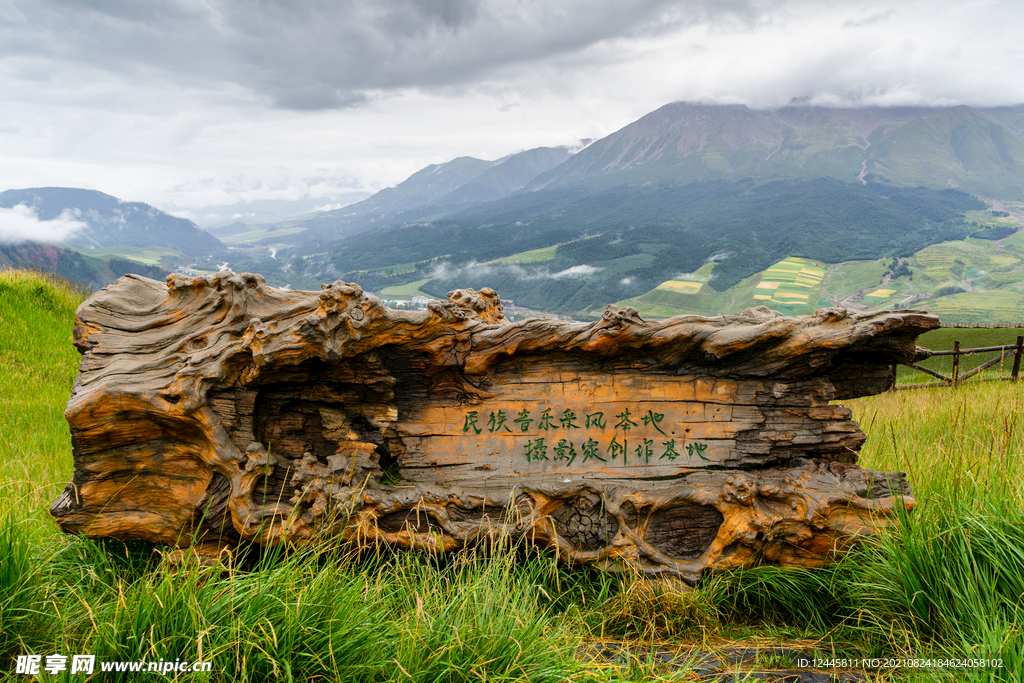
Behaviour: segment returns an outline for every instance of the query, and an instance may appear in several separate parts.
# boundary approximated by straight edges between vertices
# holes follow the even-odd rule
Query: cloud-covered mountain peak
[[[0,192],[0,210],[14,210],[22,206],[22,215],[11,214],[5,220],[37,220],[38,235],[26,234],[24,230],[18,233],[21,238],[37,240],[69,240],[86,247],[109,247],[121,245],[137,247],[158,246],[168,247],[186,254],[195,255],[222,248],[221,242],[187,219],[175,217],[145,203],[125,201],[99,191],[75,188],[44,187],[12,190]],[[52,225],[55,221],[76,222],[75,229],[57,238]],[[24,215],[24,209],[32,210],[32,217]]]

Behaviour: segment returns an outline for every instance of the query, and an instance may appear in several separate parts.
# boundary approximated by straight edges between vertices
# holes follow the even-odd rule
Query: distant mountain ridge
[[[601,193],[617,186],[659,182],[682,184],[720,180],[764,183],[779,180],[810,180],[827,177],[856,184],[872,182],[897,186],[961,189],[983,197],[1015,199],[1024,196],[1024,105],[986,108],[957,107],[824,107],[796,103],[774,110],[753,110],[746,106],[677,102],[665,105],[573,154],[566,148],[536,148],[492,162],[465,156],[423,168],[402,182],[354,205],[278,223],[292,229],[288,241],[295,246],[328,244],[388,225],[429,223],[472,207],[487,207],[489,203],[524,193],[574,188],[585,194]],[[260,240],[267,244],[281,244],[278,235]]]
[[[831,108],[797,104],[766,112],[742,106],[679,102],[666,105],[554,164],[558,156],[547,155],[541,168],[522,164],[535,149],[483,168],[486,161],[462,159],[424,169],[397,186],[362,203],[364,207],[393,206],[393,210],[343,224],[330,215],[318,216],[316,230],[308,222],[292,223],[288,236],[272,235],[261,240],[280,249],[275,260],[287,263],[289,277],[306,283],[341,278],[384,292],[413,290],[441,298],[449,288],[491,286],[533,308],[574,313],[637,295],[701,269],[712,298],[770,265],[769,260],[793,256],[829,263],[851,260],[904,259],[930,245],[965,239],[1004,239],[1020,226],[1000,223],[977,197],[1017,204],[1024,195],[1024,106],[983,109],[969,107]],[[520,160],[520,177],[489,193],[489,176],[505,173]],[[442,194],[438,176],[459,186]],[[427,193],[421,190],[427,180],[434,180]]]
[[[367,199],[336,210],[320,212],[316,215],[282,223],[304,228],[303,241],[308,243],[336,239],[356,234],[377,226],[393,222],[428,220],[472,205],[503,198],[520,190],[539,174],[564,162],[572,153],[565,147],[542,147],[524,151],[495,161],[487,161],[470,157],[460,157],[445,163],[427,166],[397,185],[380,191]]]
[[[0,208],[12,208],[18,204],[33,208],[39,221],[51,221],[65,214],[87,225],[84,229],[69,240],[86,248],[110,247],[121,245],[135,247],[167,247],[195,257],[224,249],[223,243],[187,219],[175,217],[152,206],[141,202],[127,202],[98,191],[74,188],[44,187],[40,188],[17,189],[0,192]]]
[[[686,294],[686,311],[719,310],[742,288],[742,300],[766,300],[749,278],[788,258],[810,259],[836,277],[855,272],[850,292],[866,305],[892,295],[894,304],[941,302],[949,308],[962,293],[999,299],[999,310],[1012,310],[1024,278],[1024,105],[986,108],[968,107],[830,108],[797,103],[767,112],[743,106],[673,102],[576,151],[563,147],[531,149],[491,161],[466,156],[430,166],[358,203],[257,227],[240,222],[218,228],[215,234],[233,247],[190,260],[167,253],[117,254],[170,268],[182,262],[192,272],[211,272],[227,261],[234,270],[262,272],[272,284],[306,288],[342,278],[385,296],[413,294],[440,297],[455,287],[491,287],[533,309],[594,316],[605,303],[630,301],[671,308]],[[89,233],[93,239],[116,237],[128,204],[95,192],[117,205]],[[910,285],[902,280],[906,262],[914,262],[919,279]],[[68,208],[57,201],[48,215],[38,203],[40,219]],[[832,270],[849,261],[878,264]],[[971,251],[971,258],[946,257],[959,251]],[[828,280],[820,292],[840,291]]]
[[[949,108],[850,109],[792,106],[769,112],[752,110],[743,105],[710,105],[679,102],[668,104],[600,140],[561,165],[537,177],[526,188],[532,190],[590,183],[602,186],[658,180],[692,181],[753,179],[759,181],[830,176],[848,182],[874,180],[903,186],[958,187],[987,196],[1018,195],[1024,191],[1024,107],[977,109],[961,105]]]

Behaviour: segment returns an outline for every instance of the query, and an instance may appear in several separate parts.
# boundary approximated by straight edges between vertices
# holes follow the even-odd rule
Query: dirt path
[[[827,296],[828,300],[838,306],[839,304],[838,297],[845,288],[845,275],[841,269],[841,265],[837,264],[829,267],[822,281],[821,290],[823,295],[829,284],[829,281],[832,275],[838,273],[841,280],[839,288],[837,289],[835,297]]]

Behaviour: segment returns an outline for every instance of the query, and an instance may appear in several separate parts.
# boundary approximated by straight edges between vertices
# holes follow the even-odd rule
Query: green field
[[[819,297],[821,284],[826,272],[825,268],[812,261],[791,257],[779,262],[762,272],[760,280],[755,286],[755,292],[752,297],[755,303],[785,312],[789,309],[796,309],[802,312],[808,309],[815,310]]]
[[[486,262],[492,264],[516,264],[537,263],[549,261],[554,259],[558,245],[552,245],[552,246],[526,251]]]
[[[639,309],[643,315],[654,319],[683,314],[714,315],[735,314],[751,306],[763,305],[788,315],[810,313],[820,308],[837,305],[859,310],[874,311],[911,308],[931,312],[947,323],[1015,323],[1024,320],[1024,230],[999,241],[972,239],[939,243],[926,248],[903,260],[911,272],[892,279],[893,258],[828,264],[791,257],[777,263],[723,292],[716,291],[706,283],[713,276],[714,263],[707,264],[694,274],[696,278],[667,281],[643,295],[619,302]],[[706,284],[697,288],[697,280]]]
[[[1018,231],[1018,232],[1000,241],[1000,242],[1004,247],[1013,251],[1019,254],[1024,254],[1024,231]]]
[[[12,680],[16,654],[92,653],[100,660],[207,660],[213,671],[168,678],[185,681],[541,681],[694,681],[693,652],[741,647],[758,650],[762,669],[793,668],[771,652],[774,647],[812,647],[828,658],[1000,658],[1003,668],[881,668],[869,681],[1018,681],[1024,658],[1024,392],[1009,383],[989,383],[957,389],[907,390],[845,402],[868,435],[860,464],[885,472],[906,471],[913,487],[917,507],[897,527],[855,548],[844,560],[822,569],[764,567],[708,574],[692,591],[682,592],[629,572],[611,573],[563,566],[547,552],[509,545],[484,553],[441,557],[381,550],[358,556],[335,544],[299,551],[250,551],[228,564],[210,567],[164,561],[164,549],[139,542],[94,541],[60,534],[45,511],[72,474],[69,434],[62,416],[80,358],[70,344],[73,313],[82,295],[28,274],[0,272],[0,672]],[[585,647],[597,643],[626,647],[623,669],[585,655]],[[657,646],[678,654],[681,668],[673,673],[651,650]],[[102,681],[169,680],[137,674],[110,675]],[[723,680],[755,680],[738,671]],[[941,343],[945,330],[932,333],[931,344]]]
[[[1017,335],[1024,335],[1024,326],[1016,328],[973,329],[969,328],[941,328],[925,333],[918,338],[917,345],[934,351],[953,350],[954,341],[960,341],[960,348],[965,349],[1000,346],[1015,347]],[[903,385],[939,382],[939,379],[905,366],[899,366],[898,371],[898,384]],[[1010,377],[1014,358],[1010,356],[980,373],[972,379],[990,379]],[[961,375],[997,357],[998,353],[986,352],[977,354],[964,355],[960,357],[960,371]],[[921,362],[921,365],[951,378],[953,370],[953,356],[937,356]],[[1020,375],[1024,379],[1024,365]]]
[[[870,311],[900,306],[926,310],[940,316],[945,322],[974,323],[1017,322],[1024,314],[1024,244],[1020,232],[997,243],[990,240],[971,239],[937,244],[923,249],[906,260],[913,273],[913,277],[900,277],[886,286],[893,291],[891,296],[866,302]]]
[[[944,322],[983,323],[1003,322],[1010,323],[1024,320],[1024,293],[995,290],[995,291],[962,293],[944,297],[940,299],[923,302],[920,307],[940,317]]]
[[[419,288],[428,282],[430,279],[423,279],[408,283],[403,285],[385,288],[379,293],[382,298],[395,299],[411,299],[412,297],[421,296],[432,298],[429,294],[422,292]]]
[[[885,259],[854,261],[829,266],[822,290],[822,296],[827,299],[841,302],[848,297],[856,297],[858,293],[875,290],[881,287],[883,276],[888,270],[889,262]]]
[[[139,262],[148,265],[162,267],[166,269],[171,269],[189,261],[189,257],[182,253],[166,247],[148,247],[142,248],[123,245],[103,248],[88,249],[69,244],[64,246],[85,256],[101,259],[121,258]]]
[[[969,221],[975,222],[980,226],[996,225],[1017,228],[1021,227],[1021,222],[1014,215],[1006,216],[993,216],[992,211],[988,209],[982,210],[974,210],[965,212],[965,218]]]
[[[270,228],[261,228],[242,233],[220,237],[221,241],[227,244],[246,244],[256,242],[271,237],[283,237],[300,233],[305,232],[307,228],[295,226],[278,226]],[[292,245],[282,242],[280,246],[292,246]]]
[[[635,306],[644,315],[651,318],[661,318],[684,314],[715,315],[738,313],[747,308],[764,305],[786,314],[795,314],[811,312],[828,303],[821,301],[821,290],[827,267],[815,261],[790,257],[773,265],[767,269],[744,280],[724,292],[718,292],[705,283],[713,276],[714,263],[706,264],[688,278],[667,281],[642,296],[620,302],[619,305]]]

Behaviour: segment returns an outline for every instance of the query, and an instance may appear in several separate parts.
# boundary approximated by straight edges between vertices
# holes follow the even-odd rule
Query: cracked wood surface
[[[904,475],[867,471],[854,464],[865,437],[847,409],[831,401],[883,392],[892,383],[890,365],[916,357],[916,336],[939,325],[936,317],[914,311],[861,314],[835,308],[792,318],[761,308],[721,317],[682,316],[658,322],[643,321],[635,309],[608,306],[600,322],[506,321],[495,291],[458,290],[419,313],[388,310],[354,284],[336,282],[318,293],[270,288],[259,275],[223,272],[209,278],[171,275],[165,283],[128,275],[90,297],[79,309],[73,338],[84,359],[65,414],[71,429],[75,468],[72,480],[50,510],[65,531],[97,537],[136,538],[209,552],[241,542],[305,542],[325,532],[353,541],[450,550],[506,532],[551,544],[565,560],[619,567],[624,560],[647,572],[697,580],[703,570],[761,563],[816,565],[890,521],[896,508],[914,504]]]

